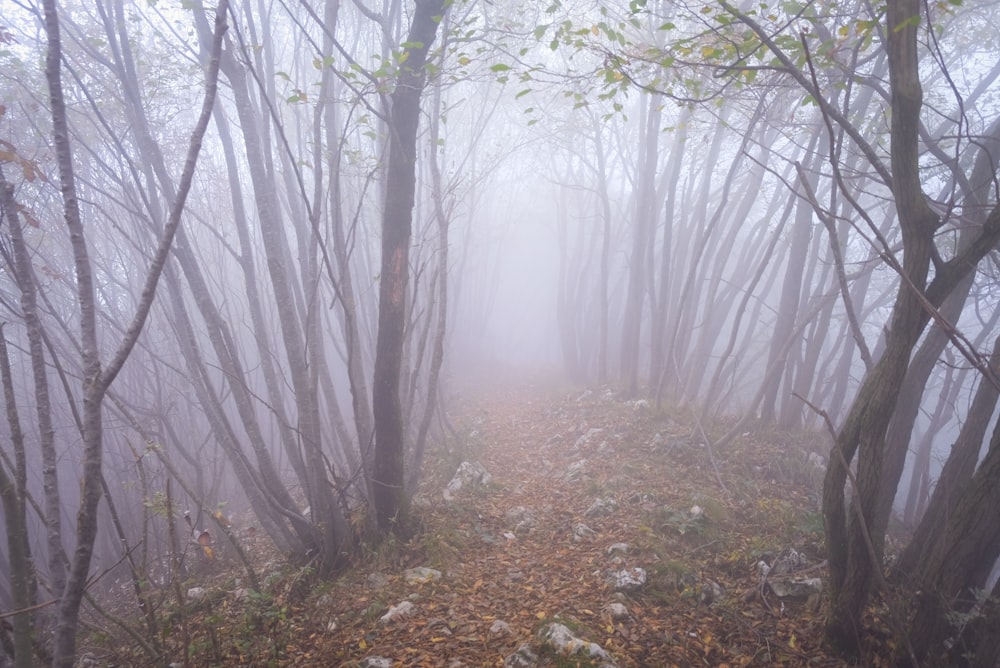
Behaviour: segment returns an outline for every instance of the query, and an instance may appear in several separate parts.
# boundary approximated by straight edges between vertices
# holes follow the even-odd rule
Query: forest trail
[[[720,477],[684,413],[655,410],[647,401],[626,401],[609,390],[588,390],[540,383],[457,397],[450,411],[456,434],[447,450],[428,452],[422,489],[413,506],[422,528],[409,542],[393,541],[359,558],[351,570],[329,583],[294,570],[272,571],[261,596],[237,601],[226,592],[192,622],[193,665],[246,666],[440,666],[446,668],[498,666],[599,666],[598,662],[559,658],[539,646],[538,630],[555,621],[608,652],[616,666],[842,666],[821,649],[822,597],[780,599],[762,586],[757,564],[795,549],[809,578],[822,574],[822,532],[815,499],[819,481],[808,454],[826,447],[821,437],[745,434],[715,455]],[[446,500],[443,491],[462,461],[481,464],[492,477],[486,485],[463,487]],[[644,569],[648,581],[633,591],[616,591],[615,572]],[[542,657],[536,662],[504,662],[528,642]],[[437,570],[442,577],[408,582],[405,572],[418,566]],[[409,613],[387,623],[382,616],[404,601],[413,605]],[[885,648],[873,646],[871,656],[886,656]]]
[[[801,445],[745,439],[716,456],[729,496],[718,484],[706,451],[683,418],[655,412],[647,401],[624,401],[608,390],[552,389],[535,384],[462,400],[454,418],[461,441],[451,453],[434,453],[427,464],[426,485],[415,506],[425,531],[399,550],[395,571],[377,560],[332,587],[311,614],[309,641],[295,647],[288,659],[296,665],[366,665],[367,657],[385,657],[397,666],[499,666],[524,643],[537,644],[536,631],[550,621],[561,621],[583,639],[600,644],[620,666],[842,665],[822,654],[819,600],[782,601],[745,595],[760,588],[755,564],[793,546],[815,564],[822,538],[812,495],[816,486]],[[441,493],[461,461],[480,462],[493,477],[486,486],[459,491],[447,502]],[[638,567],[648,572],[648,582],[636,592],[616,594],[608,573]],[[440,580],[408,584],[402,569],[422,566],[442,571]],[[412,613],[388,624],[379,621],[384,611],[406,599],[414,604]],[[627,616],[614,620],[607,607],[616,601],[628,608]],[[578,665],[543,657],[541,665]],[[625,543],[624,554],[610,546]]]

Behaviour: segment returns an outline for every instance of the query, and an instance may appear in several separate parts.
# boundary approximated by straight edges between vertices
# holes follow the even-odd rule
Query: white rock
[[[627,618],[630,616],[628,609],[623,603],[613,602],[605,606],[604,611],[614,620],[619,620]]]
[[[201,587],[193,587],[187,590],[187,599],[195,601],[203,599],[207,594],[206,588]]]
[[[517,506],[508,510],[505,514],[506,521],[512,525],[514,533],[522,533],[531,529],[537,526],[537,520],[531,510],[528,509],[523,506]]]
[[[441,579],[442,573],[438,570],[426,567],[415,567],[404,571],[404,578],[407,583],[414,584],[421,584]]]
[[[711,605],[719,601],[725,597],[725,589],[717,583],[711,580],[707,580],[702,586],[699,595],[699,602],[706,605]]]
[[[771,566],[771,576],[784,575],[792,573],[805,567],[809,564],[803,555],[793,548],[786,548],[774,561]]]
[[[612,514],[617,509],[617,503],[612,497],[596,498],[584,513],[584,517],[598,517]]]
[[[610,545],[607,549],[607,555],[622,554],[627,554],[631,546],[628,543],[620,542]]]
[[[581,542],[589,539],[596,535],[595,531],[583,523],[578,523],[574,525],[573,534],[573,542]]]
[[[366,577],[366,581],[369,587],[373,589],[381,589],[389,584],[389,577],[379,572],[373,572]]]
[[[488,631],[492,634],[497,635],[503,634],[508,635],[513,634],[513,631],[509,624],[501,620],[495,620]]]
[[[540,642],[562,656],[581,656],[601,660],[607,663],[614,664],[610,654],[599,645],[576,637],[565,625],[558,623],[550,623],[541,629],[538,634]]]
[[[617,591],[635,591],[641,588],[646,584],[647,578],[647,573],[642,567],[633,567],[614,572],[609,579],[611,586]]]
[[[588,444],[597,436],[601,434],[604,430],[600,428],[590,428],[587,432],[578,438],[573,447],[578,449]]]
[[[570,464],[562,478],[564,482],[571,482],[579,479],[582,475],[586,467],[587,463],[587,459],[580,459]]]
[[[392,659],[383,657],[367,657],[363,665],[366,668],[392,668],[394,662]]]
[[[326,630],[328,633],[332,633],[336,631],[338,627],[336,620],[330,620],[326,626]]]
[[[464,487],[473,486],[482,486],[487,485],[492,481],[492,477],[489,473],[481,464],[467,461],[463,461],[458,468],[452,479],[448,484],[443,493],[445,500],[452,500],[455,494]]]
[[[538,664],[539,658],[529,643],[524,643],[519,647],[515,653],[506,657],[504,661],[504,668],[535,668]]]
[[[635,400],[626,402],[626,404],[634,411],[646,410],[647,412],[650,408],[650,403],[645,399],[639,399]]]
[[[382,623],[387,624],[399,619],[410,615],[414,611],[415,607],[410,601],[404,601],[396,605],[390,607],[389,611],[384,614],[380,619]]]
[[[823,586],[821,578],[801,578],[797,579],[777,579],[768,581],[768,585],[777,597],[781,598],[804,598],[823,592]]]

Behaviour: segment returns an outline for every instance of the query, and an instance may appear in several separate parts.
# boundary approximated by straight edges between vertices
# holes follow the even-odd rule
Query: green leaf
[[[534,29],[533,33],[536,40],[540,40],[544,35],[547,31],[551,24],[541,24]]]
[[[401,43],[401,47],[405,49],[421,49],[424,47],[424,43],[419,41],[415,41],[409,42],[410,41]]]
[[[532,88],[527,88],[520,91],[515,95],[515,99],[518,99],[532,92]]]
[[[502,63],[498,63],[491,66],[490,70],[493,72],[503,72],[508,71],[511,69],[509,65]]]

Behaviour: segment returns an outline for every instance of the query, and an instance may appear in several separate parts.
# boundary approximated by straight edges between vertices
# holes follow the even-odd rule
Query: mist
[[[455,452],[469,427],[451,423],[463,400],[524,384],[649,410],[658,419],[684,419],[711,466],[768,438],[809,442],[788,460],[818,457],[825,474],[809,493],[809,510],[821,514],[832,592],[825,618],[827,642],[845,657],[860,649],[848,629],[886,580],[941,592],[942,608],[912,616],[913,656],[937,656],[920,638],[940,640],[948,614],[996,613],[961,592],[994,588],[1000,520],[987,518],[1000,452],[996,438],[998,176],[1000,121],[994,3],[909,7],[918,25],[859,2],[835,9],[815,2],[763,11],[721,3],[482,2],[258,3],[231,0],[231,7],[172,1],[13,4],[0,20],[0,187],[3,191],[0,276],[6,421],[0,424],[5,516],[0,606],[22,610],[51,599],[59,611],[33,621],[53,630],[53,664],[72,665],[78,609],[94,575],[109,573],[107,591],[134,590],[141,608],[147,579],[162,587],[180,578],[176,551],[209,531],[216,549],[232,526],[251,527],[267,548],[332,578],[375,536],[405,535],[407,509],[426,483],[427,462]],[[951,568],[938,557],[953,548],[963,561]]]

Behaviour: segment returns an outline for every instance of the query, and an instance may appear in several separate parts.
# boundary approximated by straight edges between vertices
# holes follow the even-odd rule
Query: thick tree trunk
[[[982,379],[961,429],[952,447],[948,458],[938,478],[927,510],[917,527],[910,541],[897,561],[893,573],[894,579],[904,583],[910,582],[938,545],[950,522],[962,493],[969,485],[974,473],[988,428],[994,414],[1000,391],[989,379]],[[1000,338],[996,338],[989,363],[995,369],[1000,365]]]
[[[389,136],[386,197],[382,229],[382,253],[377,344],[373,385],[373,410],[375,422],[375,453],[372,485],[377,526],[384,533],[394,529],[405,516],[404,429],[400,396],[400,387],[405,331],[409,256],[416,177],[416,140],[420,111],[420,100],[425,82],[424,64],[444,9],[445,0],[417,0],[392,99],[389,121]]]
[[[937,264],[933,282],[928,287],[927,280],[938,219],[921,190],[918,148],[919,121],[922,98],[917,55],[917,35],[921,5],[919,0],[894,0],[889,2],[887,33],[892,96],[891,141],[893,198],[897,208],[904,249],[904,265],[882,356],[864,380],[834,446],[824,486],[823,506],[830,565],[831,605],[827,621],[827,638],[836,649],[850,655],[860,652],[860,630],[857,626],[881,561],[886,517],[886,496],[895,494],[898,478],[886,442],[887,428],[894,412],[912,351],[930,317],[924,303],[935,308],[996,244],[1000,212],[995,208],[986,220],[979,236],[949,262]],[[846,514],[844,495],[846,468],[857,452],[859,458],[856,490],[851,503],[851,515]]]
[[[982,588],[1000,553],[1000,515],[996,510],[1000,505],[1000,423],[994,429],[989,452],[970,483],[962,489],[943,533],[939,534],[932,550],[921,563],[916,578],[919,594],[914,618],[910,629],[913,648],[918,660],[929,659],[928,665],[939,665],[945,652],[945,641],[957,632],[949,620],[949,615],[967,613],[976,603],[975,591]]]

